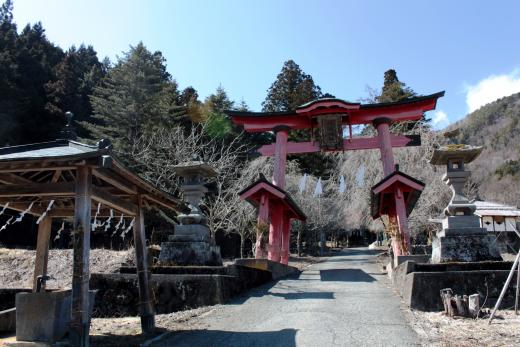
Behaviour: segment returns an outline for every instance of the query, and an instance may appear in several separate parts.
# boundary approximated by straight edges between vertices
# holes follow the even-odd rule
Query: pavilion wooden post
[[[89,346],[89,329],[90,325],[89,294],[89,261],[90,239],[91,198],[92,172],[91,168],[87,166],[78,166],[76,170],[74,223],[73,226],[73,268],[72,291],[72,305],[71,320],[69,336],[71,345],[84,347]]]
[[[140,301],[139,306],[142,332],[146,334],[154,332],[155,326],[154,307],[151,300],[149,280],[149,269],[148,271],[146,240],[144,223],[143,204],[142,197],[138,194],[138,210],[135,218],[133,230],[134,236],[134,245],[135,251],[137,272],[138,276],[139,294]]]
[[[43,218],[40,222],[38,226],[37,243],[34,272],[33,285],[33,292],[36,292],[37,288],[37,280],[38,276],[43,276],[47,275],[47,269],[50,239],[52,218],[48,216]],[[45,282],[42,282],[41,290],[44,291],[45,289]]]

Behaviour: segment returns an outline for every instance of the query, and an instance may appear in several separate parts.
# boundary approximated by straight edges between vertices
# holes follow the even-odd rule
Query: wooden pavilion
[[[149,333],[155,328],[154,309],[150,293],[145,233],[143,215],[143,208],[158,207],[177,211],[182,206],[180,202],[130,171],[113,155],[109,141],[101,140],[95,147],[69,140],[58,140],[51,142],[0,148],[0,205],[16,211],[37,216],[44,216],[38,226],[37,246],[34,275],[34,291],[36,287],[36,277],[47,274],[47,268],[52,218],[73,218],[73,260],[72,305],[70,337],[72,346],[89,346],[89,257],[91,226],[91,218],[97,211],[97,205],[102,206],[97,216],[102,217],[118,212],[134,218],[133,231],[139,288],[141,325],[143,333]],[[51,200],[55,201],[47,212]]]

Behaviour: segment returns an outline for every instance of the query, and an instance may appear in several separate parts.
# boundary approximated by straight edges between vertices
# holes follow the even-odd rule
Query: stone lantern
[[[180,224],[175,226],[174,231],[174,235],[170,235],[167,242],[161,243],[161,251],[159,257],[159,261],[161,265],[178,265],[182,266],[193,265],[220,266],[222,262],[220,253],[220,249],[216,244],[207,225],[207,221],[200,208],[200,204],[202,199],[208,191],[204,184],[207,177],[214,177],[218,174],[210,165],[198,160],[192,161],[174,166],[174,171],[178,176],[182,177],[183,184],[181,186],[184,200],[188,203],[191,210],[189,214],[182,214],[178,216]]]
[[[473,261],[496,260],[502,260],[497,247],[488,233],[486,228],[481,227],[479,217],[473,214],[477,206],[467,198],[464,192],[464,186],[472,172],[465,170],[465,165],[473,161],[481,153],[484,148],[460,144],[452,144],[435,149],[430,163],[436,165],[446,165],[446,170],[443,179],[452,191],[452,198],[444,211],[445,217],[442,221],[442,229],[433,240],[432,249],[432,263],[459,261],[468,262]]]

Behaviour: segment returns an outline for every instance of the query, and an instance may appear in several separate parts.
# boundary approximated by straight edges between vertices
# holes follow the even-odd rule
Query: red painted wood
[[[246,132],[258,132],[273,131],[275,127],[282,125],[288,126],[291,129],[308,129],[316,125],[316,121],[311,118],[313,117],[330,114],[346,114],[343,118],[343,124],[371,124],[375,119],[383,117],[388,118],[393,122],[419,120],[425,112],[435,109],[436,103],[438,95],[429,99],[417,101],[412,103],[394,105],[390,104],[371,107],[369,105],[361,106],[357,109],[346,110],[345,107],[336,107],[324,108],[319,106],[319,103],[315,104],[306,111],[298,110],[292,114],[280,116],[250,116],[246,115],[240,116],[233,116],[232,120],[235,124],[243,126]]]
[[[285,213],[282,219],[282,227],[281,254],[281,258],[280,262],[287,265],[288,263],[289,256],[290,242],[290,219],[288,215],[286,214]]]
[[[384,192],[393,192],[395,187],[399,187],[404,191],[408,191],[417,190],[422,191],[425,187],[407,178],[399,175],[396,175],[389,179],[372,191],[377,194]]]
[[[285,172],[287,152],[287,148],[288,130],[280,130],[276,132],[275,154],[274,161],[273,184],[282,189],[286,188],[285,187]]]
[[[394,196],[395,202],[396,215],[400,233],[406,246],[406,250],[401,250],[403,254],[410,254],[410,237],[407,217],[406,214],[406,207],[404,199],[404,195],[399,187],[398,187]]]
[[[262,183],[257,184],[253,187],[239,196],[245,200],[251,200],[259,202],[264,191],[275,197],[281,199],[285,199],[286,195],[282,192],[272,187],[267,184],[262,182]]]
[[[389,123],[379,123],[376,128],[378,133],[379,145],[380,150],[381,154],[381,159],[383,166],[383,173],[385,177],[389,175],[394,172],[395,167],[392,146],[389,128]]]
[[[281,237],[282,227],[282,209],[277,206],[272,206],[271,211],[270,209],[271,217],[270,227],[269,234],[269,240],[268,259],[275,262],[280,262]]]
[[[257,225],[262,227],[269,224],[269,198],[267,193],[262,193],[259,205],[258,214]],[[260,233],[263,231],[259,228],[256,237],[255,254],[255,258],[260,259],[266,258],[268,256],[265,252],[264,247],[263,249],[264,242],[269,241],[263,239],[267,236]]]
[[[380,148],[379,141],[379,137],[371,137],[367,138],[359,138],[345,139],[343,142],[344,150],[354,150],[375,149]],[[287,142],[287,154],[291,154],[312,153],[321,151],[318,142]],[[406,147],[412,140],[405,136],[390,135],[391,147]],[[256,150],[264,156],[273,156],[275,152],[275,144],[271,144],[267,145],[264,145]]]

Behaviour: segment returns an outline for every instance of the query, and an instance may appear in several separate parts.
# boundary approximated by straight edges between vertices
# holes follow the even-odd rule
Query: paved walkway
[[[417,336],[407,324],[400,310],[400,299],[392,292],[387,276],[381,274],[375,260],[375,253],[365,248],[345,249],[338,255],[310,267],[296,279],[282,280],[269,286],[261,287],[199,319],[196,330],[183,332],[161,342],[158,346],[213,346],[218,347],[245,346],[282,346],[286,347],[301,346],[323,347],[334,346],[420,346]]]

